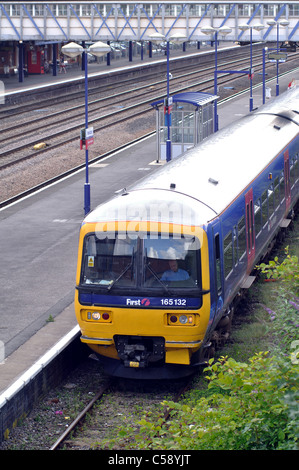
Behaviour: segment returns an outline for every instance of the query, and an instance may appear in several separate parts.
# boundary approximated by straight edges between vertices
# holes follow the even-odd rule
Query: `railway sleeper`
[[[146,368],[152,363],[157,363],[160,361],[164,363],[165,357],[165,340],[161,337],[147,337],[137,336],[115,335],[114,338],[116,348],[120,359],[123,363],[125,367],[133,367]]]

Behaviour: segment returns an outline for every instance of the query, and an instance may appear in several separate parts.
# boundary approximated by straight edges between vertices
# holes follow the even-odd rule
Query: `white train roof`
[[[183,155],[168,163],[164,167],[133,185],[123,196],[119,196],[95,209],[85,220],[86,222],[118,219],[127,220],[161,220],[162,215],[157,213],[159,206],[162,212],[168,206],[169,222],[190,222],[196,225],[204,224],[220,213],[241,193],[249,186],[251,182],[255,179],[298,133],[299,127],[299,90],[294,90],[283,94],[272,102],[262,107],[256,112],[246,116],[235,123],[217,132]]]

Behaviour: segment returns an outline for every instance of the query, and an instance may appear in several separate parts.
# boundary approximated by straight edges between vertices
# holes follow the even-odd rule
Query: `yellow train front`
[[[79,244],[75,302],[77,320],[82,331],[81,341],[87,344],[100,358],[106,371],[113,376],[133,378],[171,378],[190,374],[201,359],[201,353],[210,316],[210,299],[208,245],[206,232],[195,222],[196,212],[186,202],[186,196],[177,194],[170,191],[144,189],[124,194],[100,206],[86,217],[81,227]]]

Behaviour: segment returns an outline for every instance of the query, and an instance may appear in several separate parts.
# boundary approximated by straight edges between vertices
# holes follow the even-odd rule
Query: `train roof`
[[[135,184],[125,192],[126,198],[114,200],[110,203],[114,207],[121,207],[146,206],[165,203],[172,204],[176,202],[184,207],[191,206],[194,210],[195,216],[191,218],[196,225],[204,224],[219,214],[241,193],[249,186],[254,179],[258,176],[298,133],[299,127],[299,89],[287,92],[247,116],[217,132],[183,155],[173,160],[160,169]],[[103,208],[106,214],[112,214],[109,203],[95,209],[85,220],[86,222],[103,220]],[[130,209],[134,219],[134,212]]]

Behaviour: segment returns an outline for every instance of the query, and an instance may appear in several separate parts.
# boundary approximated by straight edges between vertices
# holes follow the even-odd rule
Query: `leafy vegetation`
[[[224,355],[217,360],[211,360],[205,371],[206,387],[201,384],[198,388],[194,387],[180,403],[164,401],[160,416],[145,415],[135,428],[126,431],[127,448],[141,449],[184,450],[298,450],[299,422],[299,341],[298,332],[299,322],[297,318],[299,309],[298,288],[299,274],[298,257],[290,255],[287,247],[285,259],[280,263],[276,257],[267,264],[263,263],[258,267],[267,279],[273,279],[274,305],[270,307],[260,303],[266,315],[266,319],[260,319],[259,324],[263,326],[262,335],[267,338],[268,351],[257,352],[246,361],[240,361]],[[166,406],[171,417],[165,423],[163,415]],[[121,430],[119,437],[125,437]]]

